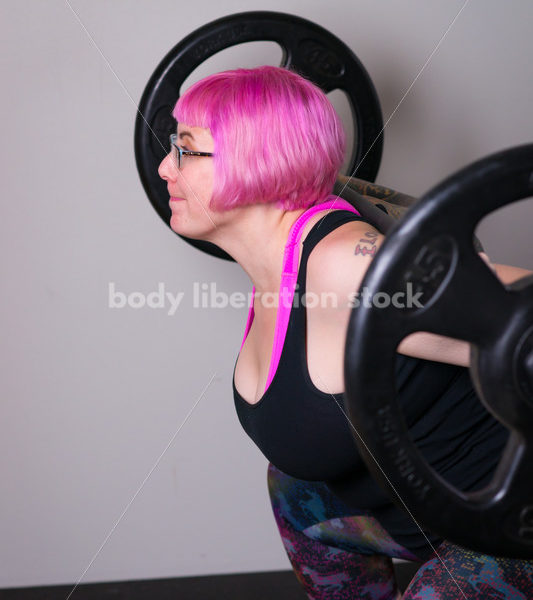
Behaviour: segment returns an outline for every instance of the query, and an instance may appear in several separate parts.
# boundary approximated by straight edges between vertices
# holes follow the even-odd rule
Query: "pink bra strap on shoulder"
[[[285,248],[283,267],[283,274],[288,273],[297,273],[298,262],[299,256],[299,252],[295,252],[295,248],[299,245],[303,229],[307,221],[315,214],[322,211],[330,209],[340,210],[339,209],[349,210],[360,216],[360,213],[347,201],[337,196],[331,195],[325,202],[311,207],[301,215],[295,222],[291,228]]]
[[[270,366],[265,391],[267,390],[276,372],[284,343],[295,289],[298,272],[299,244],[305,224],[315,213],[330,209],[338,209],[348,210],[360,216],[359,212],[347,201],[335,195],[330,195],[326,201],[320,204],[312,206],[297,219],[291,228],[285,248],[282,275],[279,294],[279,299],[274,340]],[[253,312],[253,299],[251,308]]]
[[[276,329],[274,338],[273,349],[265,391],[267,390],[276,372],[284,343],[293,299],[298,272],[299,244],[305,224],[315,213],[327,210],[348,210],[360,216],[359,212],[347,201],[335,195],[330,195],[325,202],[311,207],[300,216],[291,227],[284,252],[283,267],[279,296],[279,300],[276,323]],[[254,310],[255,286],[253,286],[247,321],[244,335],[240,349],[243,347],[254,317]]]

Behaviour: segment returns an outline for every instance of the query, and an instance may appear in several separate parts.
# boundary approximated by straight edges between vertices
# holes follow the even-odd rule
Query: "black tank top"
[[[286,474],[299,479],[325,482],[332,492],[357,512],[363,511],[377,518],[396,541],[419,556],[426,556],[430,550],[424,536],[406,511],[396,506],[374,481],[358,453],[345,412],[344,395],[322,392],[312,382],[307,368],[306,349],[306,313],[304,303],[293,303],[284,344],[276,372],[266,392],[256,404],[247,403],[238,392],[233,378],[233,391],[236,410],[241,425],[269,461]],[[464,491],[479,489],[489,482],[508,436],[508,431],[486,411],[474,391],[467,368],[397,354],[396,376],[399,399],[411,436],[430,465],[450,483]],[[345,210],[334,210],[316,223],[304,240],[297,281],[298,298],[305,294],[307,261],[314,246],[329,233],[344,223],[362,219]],[[438,536],[425,531],[431,543],[438,543]]]

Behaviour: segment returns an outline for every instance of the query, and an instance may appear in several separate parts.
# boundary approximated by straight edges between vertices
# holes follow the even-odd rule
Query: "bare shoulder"
[[[316,292],[339,294],[339,306],[349,299],[349,295],[358,290],[368,267],[375,256],[384,240],[384,236],[371,225],[363,221],[352,221],[342,225],[323,238],[313,250],[309,257],[308,270],[309,280]]]

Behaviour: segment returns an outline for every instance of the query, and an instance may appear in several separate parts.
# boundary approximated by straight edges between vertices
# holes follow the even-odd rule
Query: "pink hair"
[[[264,66],[252,69],[236,69],[208,76],[192,85],[177,101],[172,114],[176,120],[190,126],[209,128],[214,141],[215,184],[210,206],[214,210],[227,210],[240,206],[261,203],[275,203],[277,207],[289,210],[308,207],[321,201],[331,192],[337,175],[344,158],[345,135],[341,121],[324,92],[310,81],[290,70],[272,66]]]

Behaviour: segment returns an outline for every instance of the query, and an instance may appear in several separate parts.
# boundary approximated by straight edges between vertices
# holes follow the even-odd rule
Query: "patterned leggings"
[[[375,518],[351,509],[333,494],[325,484],[291,478],[269,463],[268,472],[268,487],[274,515],[284,546],[297,578],[311,600],[440,600],[533,600],[533,561],[497,558],[467,550],[445,541],[437,549],[437,553],[421,566],[402,597],[394,578],[392,558],[422,562],[420,558],[395,542]]]

